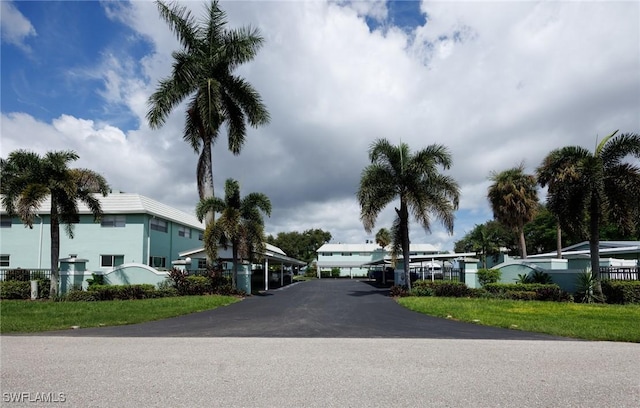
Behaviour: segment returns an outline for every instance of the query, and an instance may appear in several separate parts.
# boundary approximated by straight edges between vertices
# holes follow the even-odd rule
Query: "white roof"
[[[383,249],[376,243],[354,244],[334,244],[328,243],[321,246],[316,252],[372,252]],[[437,252],[438,250],[436,247],[430,244],[410,244],[410,252]],[[390,252],[390,246],[385,249]]]
[[[195,214],[190,214],[174,208],[144,196],[138,194],[128,193],[119,193],[115,192],[104,197],[100,194],[93,194],[99,200],[104,215],[123,214],[149,214],[181,224],[199,229],[204,230],[206,224],[199,222]],[[47,198],[35,212],[39,214],[49,214],[51,205],[50,198]],[[78,206],[79,214],[91,214],[90,210],[83,202],[78,202]],[[0,211],[5,212],[4,208],[0,201]]]

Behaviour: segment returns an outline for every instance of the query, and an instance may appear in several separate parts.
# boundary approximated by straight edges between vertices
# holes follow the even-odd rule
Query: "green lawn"
[[[429,315],[485,325],[582,339],[633,342],[640,342],[640,305],[616,305],[523,301],[515,301],[487,299],[432,297],[407,297],[398,299],[398,303],[412,310]]]
[[[0,301],[0,333],[20,333],[67,329],[73,326],[90,327],[124,325],[162,319],[216,308],[234,303],[241,300],[235,297],[227,296],[183,296],[152,299],[136,300],[89,302],[65,302],[4,300]]]

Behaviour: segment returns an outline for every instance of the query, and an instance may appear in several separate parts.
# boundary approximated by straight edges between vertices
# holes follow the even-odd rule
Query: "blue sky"
[[[531,173],[550,150],[567,145],[580,145],[592,149],[598,139],[617,129],[627,133],[640,131],[640,48],[640,2],[422,2],[222,1],[230,26],[253,25],[260,29],[266,41],[255,60],[237,70],[262,94],[272,116],[270,125],[250,131],[240,157],[228,154],[223,134],[214,149],[214,180],[219,194],[226,178],[239,179],[243,193],[262,192],[270,197],[275,208],[267,223],[267,233],[321,228],[332,232],[335,242],[358,243],[373,238],[363,230],[355,197],[360,173],[367,164],[367,148],[377,137],[407,143],[415,150],[433,143],[445,144],[452,153],[454,164],[449,172],[462,186],[462,198],[451,237],[435,221],[430,235],[414,225],[412,242],[426,242],[446,251],[475,225],[492,218],[486,198],[489,174],[523,163]],[[103,174],[115,190],[140,193],[192,213],[197,199],[195,183],[196,154],[181,140],[184,107],[179,107],[162,129],[151,131],[145,122],[146,102],[159,80],[170,73],[172,51],[179,46],[151,1],[111,2],[2,1],[0,157],[20,147],[40,152],[73,148],[80,156],[77,167],[89,167]],[[381,214],[375,229],[390,226],[394,211],[391,205]],[[196,16],[202,13],[203,2],[185,2]]]

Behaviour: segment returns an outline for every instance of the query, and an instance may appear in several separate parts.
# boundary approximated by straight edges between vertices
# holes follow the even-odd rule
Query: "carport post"
[[[281,287],[284,286],[284,278],[283,280],[284,272],[284,265],[285,264],[281,263],[280,276],[280,285]]]
[[[265,276],[264,274],[265,280],[265,291],[268,290],[268,281],[269,267],[268,258],[265,257]]]

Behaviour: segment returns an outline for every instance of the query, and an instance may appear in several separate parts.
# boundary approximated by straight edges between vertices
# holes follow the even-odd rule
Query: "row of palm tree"
[[[557,219],[557,255],[561,257],[561,230],[570,231],[573,235],[589,237],[590,260],[593,277],[599,282],[599,252],[600,230],[606,223],[612,223],[625,232],[631,232],[637,225],[637,221],[640,216],[640,167],[631,160],[640,158],[640,135],[633,133],[620,134],[616,131],[604,138],[592,152],[580,146],[569,146],[553,150],[546,156],[534,175],[525,174],[523,165],[498,173],[493,173],[491,177],[493,184],[489,187],[488,196],[495,219],[519,234],[522,259],[527,257],[523,226],[533,219],[538,207],[537,185],[548,188],[546,206]]]

